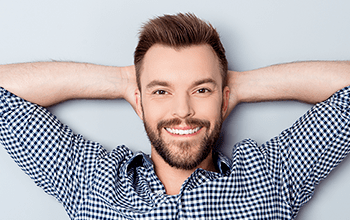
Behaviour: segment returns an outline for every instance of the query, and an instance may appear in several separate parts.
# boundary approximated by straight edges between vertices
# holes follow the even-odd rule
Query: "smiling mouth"
[[[193,129],[187,129],[185,130],[181,129],[165,128],[169,133],[177,135],[186,135],[193,134],[199,131],[202,127],[197,127]]]

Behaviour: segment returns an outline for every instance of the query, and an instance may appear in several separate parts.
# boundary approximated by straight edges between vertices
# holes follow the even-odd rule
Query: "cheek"
[[[161,103],[154,102],[144,101],[142,107],[143,105],[143,110],[144,120],[148,120],[146,121],[152,126],[157,123],[162,119],[165,117],[167,111],[166,106],[159,104]]]
[[[217,99],[212,99],[210,100],[198,102],[196,104],[196,113],[197,117],[201,118],[205,117],[206,118],[209,120],[216,120],[221,117],[221,108],[222,104],[221,100]]]

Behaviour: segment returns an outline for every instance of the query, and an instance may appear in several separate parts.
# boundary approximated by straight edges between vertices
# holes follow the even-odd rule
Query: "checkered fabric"
[[[297,214],[300,207],[311,198],[315,187],[349,152],[349,96],[350,88],[343,88],[326,101],[316,105],[287,130],[261,146],[249,139],[235,145],[231,160],[219,153],[214,156],[220,173],[216,173],[198,169],[184,182],[179,195],[166,195],[164,187],[154,172],[153,165],[149,157],[142,153],[132,153],[126,146],[120,146],[109,153],[97,143],[86,140],[80,135],[73,134],[69,128],[61,123],[45,109],[25,101],[3,89],[0,90],[0,142],[19,166],[47,193],[53,196],[62,203],[71,219],[255,219],[293,219]]]

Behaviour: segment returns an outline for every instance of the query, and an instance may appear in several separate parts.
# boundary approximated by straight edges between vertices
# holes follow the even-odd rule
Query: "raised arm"
[[[310,62],[299,62],[275,65],[250,71],[242,72],[237,72],[229,71],[229,85],[231,93],[229,111],[233,109],[235,105],[241,102],[255,102],[279,100],[297,100],[302,102],[313,103],[321,102],[329,97],[338,90],[350,84],[350,61],[312,61]]]
[[[63,62],[38,62],[36,63],[29,63],[2,65],[0,67],[0,86],[19,96],[24,99],[43,106],[48,106],[71,99],[84,98],[94,98],[107,99],[124,98],[131,103],[134,107],[132,94],[136,88],[136,86],[133,66],[125,67],[117,67],[103,66],[83,63]]]

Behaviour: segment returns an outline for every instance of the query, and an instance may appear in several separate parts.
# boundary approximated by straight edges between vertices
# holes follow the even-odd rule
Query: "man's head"
[[[135,62],[137,73],[139,90],[136,97],[137,101],[137,112],[143,121],[152,146],[152,156],[159,156],[171,166],[181,169],[191,170],[197,167],[208,158],[214,144],[219,136],[222,121],[227,109],[229,91],[225,84],[227,68],[227,63],[224,52],[217,33],[212,27],[192,15],[180,15],[174,16],[167,16],[156,18],[145,25],[141,35],[139,44],[135,52]]]
[[[223,87],[226,86],[227,73],[228,67],[227,60],[225,54],[225,50],[220,40],[219,35],[214,27],[210,24],[198,18],[192,14],[180,14],[174,15],[165,15],[151,20],[142,27],[139,37],[139,41],[134,54],[134,62],[136,70],[136,74],[138,87],[140,90],[140,78],[144,56],[151,47],[156,44],[160,44],[166,46],[176,49],[184,48],[196,45],[209,45],[213,50],[219,60],[223,83]]]

